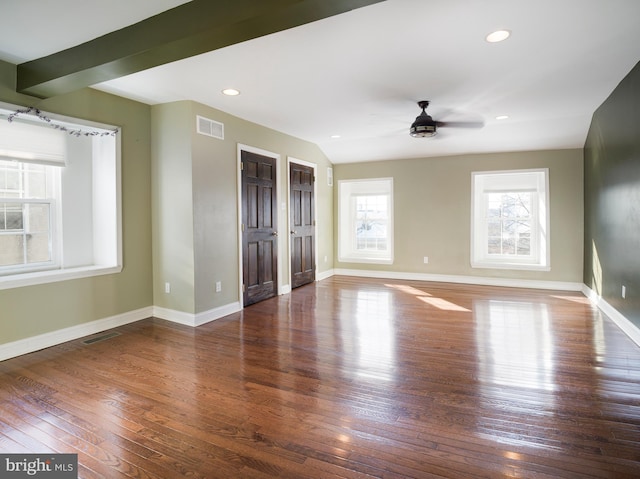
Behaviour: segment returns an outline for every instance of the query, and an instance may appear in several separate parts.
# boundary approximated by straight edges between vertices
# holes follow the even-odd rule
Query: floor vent
[[[223,140],[224,138],[224,124],[201,116],[197,115],[197,132],[204,135]]]
[[[106,340],[121,335],[121,333],[117,332],[110,332],[112,333],[108,333],[98,336],[97,336],[84,340],[83,343],[87,345]]]

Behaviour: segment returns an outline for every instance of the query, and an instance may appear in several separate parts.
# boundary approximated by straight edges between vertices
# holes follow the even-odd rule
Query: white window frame
[[[393,240],[394,236],[393,217],[393,178],[374,178],[376,179],[338,180],[338,262],[392,264],[394,259],[394,249]],[[383,195],[387,197],[387,210],[389,214],[387,221],[387,250],[381,251],[365,250],[361,251],[356,248],[356,197],[365,195]]]
[[[532,169],[493,171],[472,172],[471,217],[471,267],[476,268],[487,268],[525,270],[550,271],[550,255],[549,172],[548,168]],[[532,196],[532,219],[530,245],[531,254],[527,256],[514,254],[488,254],[488,194],[500,192],[530,192]]]
[[[47,113],[50,122],[46,123],[32,116],[22,115],[19,120],[40,127],[47,137],[52,125],[58,125],[57,131],[92,132],[96,134],[86,136],[86,150],[90,150],[89,157],[74,156],[76,162],[93,163],[82,168],[91,172],[91,176],[77,176],[85,186],[90,183],[93,198],[88,206],[90,217],[89,229],[86,237],[76,239],[67,232],[65,237],[65,184],[64,173],[58,193],[63,200],[55,199],[51,218],[54,236],[53,257],[51,262],[3,269],[0,273],[0,290],[116,273],[122,271],[121,150],[121,136],[118,132],[114,137],[109,133],[117,130],[115,126]],[[28,158],[4,153],[3,159],[11,158],[16,161],[55,165],[63,169],[70,158]],[[23,107],[0,102],[0,121],[6,122],[9,115]],[[87,244],[87,239],[91,246],[90,259],[70,259],[81,244]],[[69,142],[75,141],[74,135],[64,133],[63,137]],[[66,200],[70,207],[75,208],[74,200]],[[74,212],[67,214],[67,222],[74,217]]]

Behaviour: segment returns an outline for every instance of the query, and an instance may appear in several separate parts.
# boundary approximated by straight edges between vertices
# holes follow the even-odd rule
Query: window
[[[57,194],[59,183],[57,167],[0,160],[0,272],[18,270],[22,268],[34,267],[39,268],[56,265],[57,255],[54,246],[58,241],[56,237],[55,212],[59,199]]]
[[[472,267],[545,270],[550,270],[549,260],[548,201],[548,168],[538,170],[522,170],[498,172],[480,172],[472,173],[472,206],[471,259]]]
[[[339,181],[339,260],[345,262],[364,262],[389,264],[393,262],[393,182],[392,178],[367,180],[345,180]]]
[[[25,114],[7,121],[13,110],[9,105],[0,104],[0,289],[117,272],[121,270],[121,236],[119,135],[113,135],[114,127],[59,117],[50,118]]]

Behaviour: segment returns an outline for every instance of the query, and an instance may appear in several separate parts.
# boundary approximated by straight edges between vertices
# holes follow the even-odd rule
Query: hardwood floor
[[[81,339],[0,363],[0,451],[78,453],[80,478],[425,478],[519,477],[524,478],[640,478],[640,348],[578,293],[557,292],[390,280],[374,280],[334,277],[249,307],[244,311],[194,329],[151,318],[114,330],[122,334],[86,345]]]

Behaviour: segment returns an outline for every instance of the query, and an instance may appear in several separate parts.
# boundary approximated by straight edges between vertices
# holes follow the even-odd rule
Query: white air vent
[[[201,116],[197,116],[197,132],[201,134],[219,139],[224,139],[224,124]]]

